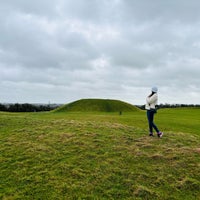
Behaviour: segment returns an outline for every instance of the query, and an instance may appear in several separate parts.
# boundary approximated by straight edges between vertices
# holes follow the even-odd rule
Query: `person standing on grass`
[[[153,86],[155,87],[152,87],[151,93],[146,99],[146,103],[145,108],[147,111],[147,116],[149,127],[149,136],[153,136],[153,128],[157,133],[157,135],[159,138],[163,136],[163,133],[159,131],[159,130],[155,124],[154,121],[154,115],[156,112],[156,107],[158,99],[157,91],[158,91],[157,87]]]

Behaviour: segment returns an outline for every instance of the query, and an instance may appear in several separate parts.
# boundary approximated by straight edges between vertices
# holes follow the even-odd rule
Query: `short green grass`
[[[200,109],[188,109],[161,109],[155,117],[155,121],[160,129],[164,131],[164,136],[160,139],[156,137],[149,137],[148,132],[146,114],[144,111],[124,113],[93,113],[74,112],[48,113],[0,113],[0,199],[6,200],[13,199],[120,199],[150,199],[154,200],[159,199],[166,200],[178,199],[195,200],[200,199]]]
[[[95,112],[93,111],[100,112],[131,112],[137,111],[140,110],[136,107],[130,104],[119,100],[105,99],[81,99],[68,104],[62,106],[56,109],[54,112],[58,112],[75,111],[90,111]]]

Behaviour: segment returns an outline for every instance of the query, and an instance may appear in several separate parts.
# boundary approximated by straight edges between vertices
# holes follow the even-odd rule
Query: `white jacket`
[[[146,99],[146,103],[145,108],[146,110],[155,109],[156,105],[157,105],[158,97],[157,93],[153,94],[151,97],[147,97]]]

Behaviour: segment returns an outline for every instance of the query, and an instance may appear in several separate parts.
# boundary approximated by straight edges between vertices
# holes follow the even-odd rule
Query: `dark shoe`
[[[160,138],[164,135],[162,134],[164,133],[160,132],[156,134],[158,135],[157,136]]]
[[[148,135],[153,137],[153,133],[148,133],[150,134]]]

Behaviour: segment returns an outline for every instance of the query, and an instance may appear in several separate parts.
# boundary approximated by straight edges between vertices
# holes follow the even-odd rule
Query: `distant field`
[[[70,199],[127,199],[170,200],[181,199],[196,200],[200,199],[200,109],[190,108],[179,108],[177,109],[161,109],[155,117],[155,121],[160,129],[164,132],[164,136],[160,139],[156,137],[148,137],[148,129],[145,111],[124,112],[120,116],[118,112],[75,112],[19,113],[0,113],[0,199]]]

